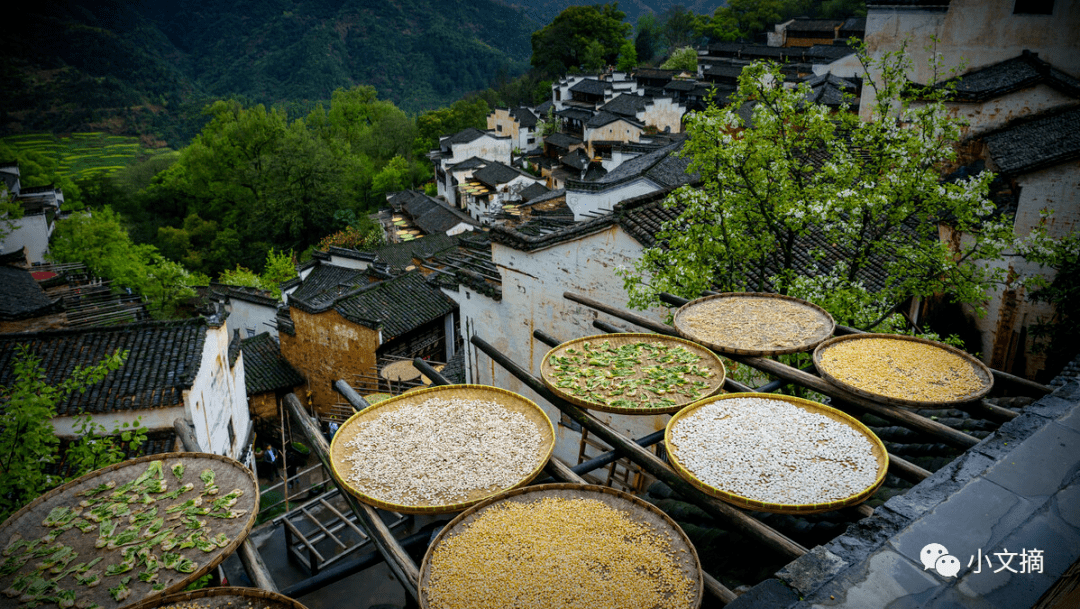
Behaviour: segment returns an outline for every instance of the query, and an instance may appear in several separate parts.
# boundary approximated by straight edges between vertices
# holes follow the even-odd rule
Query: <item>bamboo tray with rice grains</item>
[[[180,593],[149,599],[130,607],[129,609],[307,609],[304,605],[293,599],[277,593],[254,588],[232,587],[215,587]]]
[[[636,333],[619,333],[585,337],[566,342],[550,350],[544,357],[541,367],[541,377],[546,386],[562,398],[583,408],[619,414],[648,415],[673,413],[694,402],[718,393],[723,386],[726,371],[719,357],[707,349],[688,340],[656,334]]]
[[[694,300],[679,308],[675,314],[673,323],[680,336],[699,343],[722,354],[752,356],[771,356],[809,351],[831,336],[835,328],[835,322],[829,313],[817,305],[792,297],[768,293],[728,292]]]
[[[661,510],[629,494],[602,486],[554,483],[513,490],[471,507],[444,527],[429,546],[420,567],[419,600],[423,609],[475,609],[479,607],[516,607],[520,609],[547,609],[551,607],[587,607],[591,609],[622,609],[628,607],[649,607],[655,609],[695,609],[701,605],[704,581],[697,552],[681,528]]]
[[[884,445],[871,430],[849,415],[819,403],[782,394],[731,393],[704,400],[673,415],[665,429],[665,443],[670,464],[680,476],[704,492],[741,508],[784,514],[807,514],[829,511],[857,504],[869,498],[882,485],[888,466],[888,456]]]
[[[349,492],[368,505],[404,514],[440,514],[460,511],[494,495],[527,484],[539,474],[551,456],[555,441],[553,424],[541,408],[524,397],[496,387],[477,385],[450,385],[411,391],[379,402],[350,417],[334,435],[330,451],[332,474]]]
[[[16,601],[27,606],[96,606],[106,609],[125,607],[149,597],[177,592],[212,569],[236,549],[248,535],[258,511],[259,495],[255,476],[239,462],[214,454],[184,452],[144,456],[100,469],[50,491],[19,510],[0,526],[0,589],[2,602]]]
[[[958,404],[979,399],[987,395],[993,385],[993,377],[989,368],[973,356],[951,346],[916,337],[887,334],[857,334],[833,338],[818,346],[813,355],[814,364],[821,377],[837,387],[859,396],[892,405],[906,407],[921,407]]]

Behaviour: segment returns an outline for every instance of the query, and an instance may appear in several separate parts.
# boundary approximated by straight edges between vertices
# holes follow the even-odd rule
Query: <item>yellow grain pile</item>
[[[934,345],[907,340],[882,338],[841,341],[821,351],[820,365],[825,372],[844,383],[874,394],[892,398],[934,403],[953,401],[973,394],[984,386],[984,381],[977,373],[973,365],[960,356]]]
[[[459,534],[446,537],[432,554],[429,583],[423,591],[432,609],[452,609],[586,607],[590,609],[657,609],[690,607],[694,597],[695,583],[678,567],[666,536],[655,532],[651,526],[633,521],[626,513],[593,499],[565,499],[550,497],[531,503],[508,502],[487,508]]]

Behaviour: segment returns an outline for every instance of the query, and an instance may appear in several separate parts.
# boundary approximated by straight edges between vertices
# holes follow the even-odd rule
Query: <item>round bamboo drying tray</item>
[[[680,336],[704,345],[715,351],[726,354],[750,356],[769,356],[802,352],[812,349],[832,335],[835,328],[835,322],[829,313],[815,304],[799,299],[783,295],[769,293],[729,292],[696,299],[680,307],[675,314],[673,324]],[[798,306],[819,319],[822,325],[818,332],[796,345],[767,349],[755,349],[739,345],[737,336],[729,340],[703,334],[689,327],[686,316],[696,308],[712,304],[721,299],[732,301],[738,300],[767,302],[783,302]]]
[[[819,375],[830,383],[853,394],[887,404],[905,407],[922,407],[959,404],[979,399],[988,394],[993,385],[993,375],[987,366],[966,352],[948,345],[920,338],[902,335],[865,333],[836,337],[823,343],[816,348],[813,355],[814,364]],[[949,400],[916,400],[881,394],[866,388],[858,386],[835,377],[823,363],[822,358],[827,351],[839,344],[870,339],[897,341],[906,341],[935,348],[959,358],[970,365],[981,384],[978,389]],[[903,372],[893,369],[887,378],[900,383],[911,383],[909,377]]]
[[[129,609],[307,609],[304,605],[293,599],[277,593],[254,588],[232,587],[215,587],[148,599],[133,606]]]
[[[416,369],[411,361],[403,360],[388,364],[381,372],[381,376],[386,379],[392,381],[397,382],[417,380],[421,377],[420,371]]]
[[[457,512],[502,492],[525,485],[536,477],[547,463],[553,451],[555,441],[554,428],[550,420],[541,408],[531,401],[517,394],[495,387],[479,385],[448,385],[412,391],[377,403],[352,416],[339,429],[331,442],[331,463],[333,475],[348,491],[367,504],[380,508],[404,514],[437,514]],[[355,488],[341,472],[350,472],[351,466],[345,457],[351,452],[346,443],[353,440],[364,424],[401,407],[421,404],[433,397],[448,399],[465,399],[493,401],[503,408],[524,415],[535,424],[542,439],[541,448],[535,456],[535,466],[528,475],[509,487],[497,489],[481,489],[470,492],[464,500],[446,504],[428,504],[406,505],[385,501]]]
[[[421,564],[419,587],[419,601],[422,609],[430,609],[427,594],[431,573],[431,562],[433,554],[443,541],[459,533],[489,508],[507,502],[532,503],[547,497],[566,499],[593,499],[613,508],[629,514],[634,521],[650,526],[657,536],[667,539],[670,545],[670,555],[676,564],[693,583],[694,597],[692,602],[686,605],[686,609],[695,609],[701,606],[704,582],[700,562],[695,548],[679,525],[660,509],[630,494],[607,487],[566,483],[551,483],[516,489],[485,500],[460,514],[441,530],[427,549]],[[513,541],[508,534],[505,544],[509,545]]]
[[[226,546],[207,553],[196,547],[170,550],[197,563],[198,567],[189,575],[162,567],[158,572],[158,581],[166,586],[160,593],[154,593],[150,583],[139,581],[137,575],[143,568],[137,567],[120,575],[104,576],[104,567],[121,562],[121,549],[95,548],[99,528],[95,522],[92,532],[83,533],[77,528],[72,528],[57,536],[57,542],[70,546],[79,554],[68,566],[103,558],[93,569],[101,573],[101,584],[91,588],[78,584],[68,575],[57,582],[60,588],[77,590],[77,602],[87,599],[106,609],[125,607],[154,594],[168,594],[179,591],[215,567],[238,547],[250,532],[258,511],[259,497],[257,482],[252,472],[240,463],[227,457],[206,453],[181,452],[144,456],[100,469],[61,486],[38,498],[8,518],[0,527],[0,547],[6,547],[15,533],[29,540],[39,539],[56,528],[43,526],[42,522],[54,507],[77,506],[85,497],[76,494],[115,481],[117,488],[138,477],[152,461],[162,460],[164,476],[170,492],[187,483],[193,483],[194,489],[182,494],[175,500],[163,500],[148,507],[158,506],[160,516],[168,507],[199,495],[204,486],[199,474],[205,469],[213,469],[219,494],[204,498],[204,507],[235,489],[244,491],[232,510],[248,510],[243,516],[231,519],[200,516],[212,535],[225,533],[229,540]],[[127,586],[131,591],[130,596],[118,603],[108,592],[126,576],[132,576]],[[32,560],[12,575],[0,577],[0,590],[7,589],[18,576],[32,569],[38,558]],[[171,469],[177,462],[183,462],[185,469],[181,479],[177,480]],[[127,516],[118,518],[117,532],[129,525]],[[161,557],[161,546],[155,546],[154,553]],[[144,505],[131,504],[132,512]]]
[[[808,514],[829,511],[861,503],[874,494],[884,481],[888,465],[888,455],[882,442],[875,434],[859,421],[845,413],[819,403],[795,397],[778,394],[744,393],[731,393],[704,400],[675,414],[669,421],[665,430],[665,443],[670,464],[681,477],[708,494],[739,507],[760,511],[788,514]],[[870,441],[873,454],[877,462],[877,474],[872,485],[857,493],[839,500],[819,503],[789,504],[766,502],[741,496],[705,483],[679,461],[677,453],[679,446],[671,441],[671,431],[676,422],[694,413],[697,409],[717,401],[735,398],[759,398],[786,402],[809,412],[820,414],[851,427]]]
[[[701,400],[716,394],[722,389],[726,373],[726,369],[718,356],[702,346],[680,338],[648,333],[618,333],[591,336],[571,340],[563,343],[552,349],[544,356],[541,366],[541,377],[546,386],[564,400],[585,408],[605,412],[621,414],[642,415],[671,414],[678,411],[697,400]],[[675,405],[655,408],[616,407],[587,400],[576,396],[557,386],[553,376],[553,368],[549,361],[552,356],[562,357],[567,349],[585,342],[602,342],[607,340],[615,347],[644,341],[684,347],[703,358],[697,364],[709,368],[715,375],[705,381],[710,384],[703,395],[693,400],[681,395],[669,396],[676,401]]]

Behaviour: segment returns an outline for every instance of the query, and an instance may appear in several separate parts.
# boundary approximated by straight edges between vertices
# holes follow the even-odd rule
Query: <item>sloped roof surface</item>
[[[1060,71],[1031,53],[1025,51],[1020,56],[974,70],[941,84],[956,84],[955,99],[959,101],[983,101],[1042,83],[1046,84],[1075,97],[1080,97],[1080,81]]]
[[[57,415],[74,415],[80,412],[99,413],[127,410],[172,407],[182,404],[184,390],[190,389],[199,370],[207,328],[206,318],[200,318],[179,321],[155,321],[89,329],[52,331],[0,335],[0,386],[7,386],[15,380],[14,362],[17,345],[26,344],[34,355],[41,359],[47,382],[53,386],[69,377],[76,367],[92,366],[118,350],[130,352],[125,364],[91,387],[84,393],[75,392],[57,406]]]
[[[346,319],[371,328],[382,327],[384,342],[436,319],[443,317],[457,308],[456,303],[436,288],[430,286],[419,272],[413,271],[396,278],[383,281],[370,288],[338,301],[334,308]]]
[[[282,389],[290,389],[304,383],[304,378],[281,356],[279,342],[266,331],[253,337],[240,341],[244,357],[246,392],[251,395]]]
[[[470,127],[452,135],[440,142],[441,145],[448,146],[453,144],[466,143],[473,141],[484,136],[489,136],[491,135],[479,129]]]
[[[630,119],[625,116],[621,116],[604,111],[599,111],[586,122],[586,127],[591,128],[598,128],[620,120],[630,122],[636,125],[639,124],[636,120]]]
[[[1080,157],[1080,107],[1073,107],[1066,110],[1049,112],[1024,121],[1017,121],[1013,124],[984,138],[992,158],[1003,173],[1020,174],[1052,166]]]
[[[603,112],[624,116],[635,117],[637,113],[645,109],[649,99],[643,96],[624,93],[616,97],[599,108]]]
[[[523,202],[528,202],[549,192],[549,188],[538,182],[536,182],[523,189],[520,194],[522,198]]]
[[[33,278],[30,271],[10,266],[0,266],[0,301],[0,320],[9,321],[32,318],[52,312],[59,304],[50,299],[39,285]]]
[[[588,166],[590,159],[584,149],[579,148],[559,158],[562,163],[580,171],[584,169]]]
[[[473,156],[459,163],[450,166],[447,168],[455,171],[473,169],[481,167],[488,163],[490,161]]]
[[[614,183],[640,175],[647,175],[652,178],[659,180],[661,184],[666,186],[676,182],[683,183],[688,183],[692,178],[679,170],[680,165],[684,170],[690,159],[681,159],[672,154],[682,149],[684,141],[678,141],[657,150],[624,162],[596,182],[601,183]]]
[[[570,91],[602,96],[605,92],[605,88],[604,84],[597,80],[593,79],[582,79],[574,85],[570,87]]]
[[[320,264],[311,270],[298,289],[290,295],[290,302],[295,299],[317,308],[327,306],[343,294],[367,283],[363,271],[327,264]]]
[[[583,143],[580,139],[561,132],[557,132],[548,136],[543,140],[547,143],[561,148],[568,149],[572,146]]]
[[[496,187],[523,175],[516,170],[500,162],[492,161],[486,166],[478,170],[473,173],[473,179],[477,180],[491,187]]]
[[[416,193],[415,197],[404,205],[404,209],[419,228],[429,235],[445,232],[464,222],[471,225],[477,224],[468,215],[422,193]]]
[[[426,258],[457,245],[458,236],[449,236],[443,233],[427,235],[415,240],[382,246],[375,251],[379,259],[385,262],[395,269],[403,269],[411,264],[414,258]]]
[[[536,126],[538,119],[536,115],[530,110],[524,107],[520,107],[509,110],[509,112],[518,122],[523,127],[531,128]]]

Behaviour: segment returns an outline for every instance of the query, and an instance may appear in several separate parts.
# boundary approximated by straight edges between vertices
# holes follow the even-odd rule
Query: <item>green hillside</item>
[[[162,139],[175,147],[186,143],[206,120],[201,112],[207,101],[236,96],[253,103],[282,105],[294,115],[305,113],[336,90],[362,84],[375,86],[382,97],[411,112],[448,105],[469,92],[485,89],[499,77],[520,74],[528,65],[531,32],[540,26],[510,6],[488,0],[446,3],[435,0],[398,0],[392,3],[357,0],[217,0],[120,2],[77,0],[65,3],[23,3],[7,15],[5,36],[0,37],[0,77],[5,81],[5,97],[0,108],[0,135],[39,132],[103,131],[118,134],[143,135],[146,145]]]

